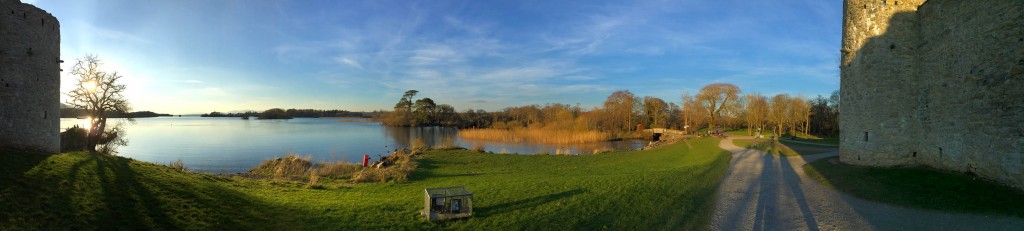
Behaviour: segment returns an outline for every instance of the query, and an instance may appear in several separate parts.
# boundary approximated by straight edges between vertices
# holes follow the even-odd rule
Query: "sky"
[[[406,90],[419,90],[418,98],[425,96],[463,111],[470,109],[499,110],[506,107],[534,104],[562,103],[591,108],[599,105],[615,90],[628,90],[638,96],[653,96],[678,104],[683,93],[693,94],[709,83],[733,83],[746,93],[803,95],[809,97],[828,94],[839,89],[839,57],[842,11],[842,0],[770,0],[570,1],[530,0],[508,1],[290,1],[256,0],[95,1],[22,0],[52,13],[60,21],[62,69],[69,70],[79,58],[92,53],[102,60],[105,69],[122,74],[133,109],[178,114],[293,108],[336,109],[355,111],[390,110]],[[61,92],[68,92],[76,85],[75,77],[63,71]]]

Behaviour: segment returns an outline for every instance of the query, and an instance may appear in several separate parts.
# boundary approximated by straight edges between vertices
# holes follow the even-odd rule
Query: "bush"
[[[385,163],[390,162],[393,164],[380,168],[365,168],[353,177],[353,182],[359,183],[370,182],[404,181],[410,176],[415,169],[417,164],[412,159],[410,155],[402,151],[400,151],[392,154],[392,155],[385,159]]]
[[[75,125],[75,126],[68,128],[64,131],[60,133],[61,152],[78,151],[86,150],[87,136],[87,131],[79,126]]]
[[[320,176],[337,179],[348,179],[352,177],[362,168],[360,164],[346,162],[344,161],[336,161],[338,162],[317,163],[317,168],[318,176]]]
[[[412,159],[411,155],[403,151],[399,151],[385,158],[384,168],[364,168],[358,164],[343,161],[329,162],[313,162],[310,157],[301,157],[294,154],[289,154],[285,157],[272,159],[263,162],[258,166],[248,171],[254,175],[266,178],[299,181],[307,180],[307,187],[312,188],[322,187],[320,183],[323,177],[334,179],[350,179],[354,182],[370,182],[405,181],[417,166]]]
[[[593,150],[592,154],[598,154],[612,152],[614,151],[614,149],[610,147],[600,147],[602,148],[598,148],[594,150]]]
[[[268,160],[263,162],[255,168],[249,171],[251,173],[259,176],[273,178],[284,178],[293,180],[305,178],[308,172],[313,165],[310,157],[300,157],[294,154],[290,154],[284,157]]]
[[[457,146],[455,143],[453,138],[449,137],[444,137],[441,142],[441,144],[433,148],[436,149],[446,150],[455,149],[461,149],[461,147]]]
[[[168,166],[177,171],[182,172],[187,172],[188,170],[181,159],[178,159],[178,160],[171,162]]]
[[[420,151],[429,149],[430,145],[426,143],[424,139],[421,137],[419,137],[412,140],[411,141],[411,149]]]
[[[309,180],[307,184],[308,189],[309,188],[320,187],[319,182],[319,178],[320,178],[318,169],[316,168],[311,168],[309,171]]]
[[[359,164],[351,163],[345,161],[327,162],[313,162],[311,156],[303,157],[293,154],[288,154],[286,157],[271,159],[263,162],[255,168],[251,169],[249,172],[257,176],[267,178],[298,181],[307,180],[307,186],[313,188],[318,187],[322,177],[333,179],[350,179],[356,175],[362,168]]]

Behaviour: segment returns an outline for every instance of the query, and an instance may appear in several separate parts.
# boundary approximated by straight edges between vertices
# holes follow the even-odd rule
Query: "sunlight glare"
[[[90,92],[95,92],[97,86],[95,82],[96,81],[90,81],[86,82],[83,82],[82,84],[85,89],[86,89]]]

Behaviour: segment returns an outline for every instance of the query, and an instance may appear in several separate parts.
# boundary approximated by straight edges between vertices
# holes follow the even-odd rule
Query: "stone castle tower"
[[[54,16],[32,5],[24,4],[17,0],[0,0],[0,147],[5,147],[55,153],[59,152],[60,82],[60,24]]]
[[[1024,57],[1024,0],[845,0],[841,56],[841,136],[840,158],[842,162],[858,165],[881,166],[913,166],[920,165],[978,175],[1024,189]]]

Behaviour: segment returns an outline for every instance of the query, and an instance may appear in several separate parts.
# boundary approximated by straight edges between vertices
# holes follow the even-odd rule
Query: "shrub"
[[[444,137],[441,142],[441,144],[433,148],[436,149],[448,150],[451,149],[461,149],[455,143],[453,138],[449,137]]]
[[[408,179],[409,175],[415,170],[416,164],[409,155],[404,152],[400,151],[394,153],[384,161],[391,161],[392,165],[381,168],[365,168],[353,177],[353,182],[359,183],[370,182],[404,181]]]
[[[255,168],[249,171],[251,173],[259,176],[272,178],[301,179],[307,176],[307,172],[313,165],[310,157],[300,157],[294,154],[290,154],[284,157],[268,160],[263,162]]]
[[[319,187],[319,180],[320,176],[319,173],[318,168],[311,168],[309,171],[309,180],[307,184],[307,188]]]
[[[337,179],[348,179],[352,177],[362,168],[360,164],[345,162],[347,161],[335,161],[337,162],[317,163],[317,175],[320,176]]]
[[[420,150],[420,151],[429,149],[430,145],[426,143],[424,139],[422,137],[418,137],[412,140],[411,141],[411,145],[413,150]]]
[[[602,148],[598,148],[594,150],[593,150],[592,154],[598,154],[612,152],[614,151],[614,149],[610,147],[600,147]]]
[[[410,155],[403,151],[399,151],[386,158],[387,166],[382,168],[363,168],[361,165],[344,161],[328,162],[313,162],[310,157],[301,157],[294,154],[289,154],[285,157],[272,159],[263,162],[258,166],[248,171],[254,175],[267,178],[300,181],[306,180],[308,188],[323,188],[320,184],[323,177],[334,179],[350,179],[354,182],[369,182],[402,181],[407,180],[409,175],[415,170],[416,166]]]
[[[484,146],[479,144],[475,144],[472,148],[471,150],[477,152],[485,152],[485,150]]]
[[[61,152],[75,151],[79,151],[86,150],[87,131],[76,125],[71,127],[60,133]]]
[[[178,160],[171,162],[168,166],[177,171],[182,172],[187,172],[188,170],[181,159],[178,159]]]

